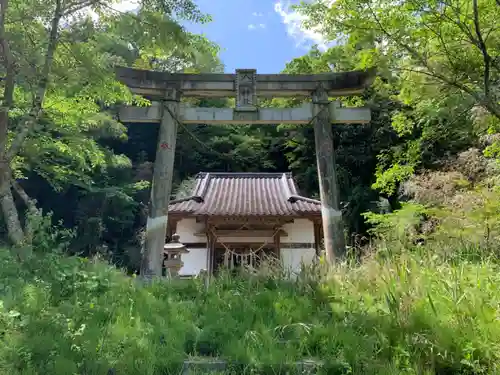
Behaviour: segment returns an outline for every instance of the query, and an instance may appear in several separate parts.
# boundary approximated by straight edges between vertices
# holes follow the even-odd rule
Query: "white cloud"
[[[317,44],[319,49],[323,51],[328,48],[329,44],[318,30],[310,29],[306,29],[304,26],[304,21],[307,21],[307,17],[292,9],[292,5],[290,0],[277,0],[274,5],[274,11],[282,18],[282,22],[285,26],[289,35],[297,41],[297,46],[308,47],[314,44]]]
[[[140,7],[140,1],[136,0],[123,0],[125,1],[120,1],[110,7],[120,12],[124,12],[133,11]]]
[[[262,23],[260,24],[250,24],[247,26],[249,30],[261,29],[265,29],[266,27],[266,25]]]
[[[257,17],[262,17],[263,15],[263,13],[259,12],[254,12],[253,11],[252,16]]]
[[[134,11],[138,9],[140,5],[140,0],[121,0],[115,3],[110,4],[108,10],[112,12],[115,11],[119,13],[122,13]],[[86,8],[82,10],[81,14],[87,13],[95,21],[99,20],[99,15],[90,8]]]

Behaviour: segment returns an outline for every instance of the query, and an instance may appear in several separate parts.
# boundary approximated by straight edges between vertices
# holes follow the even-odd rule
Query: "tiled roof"
[[[190,197],[170,201],[169,213],[207,216],[286,216],[290,217],[320,215],[321,211],[320,201],[300,196],[295,183],[290,173],[201,173],[197,174],[196,185]]]

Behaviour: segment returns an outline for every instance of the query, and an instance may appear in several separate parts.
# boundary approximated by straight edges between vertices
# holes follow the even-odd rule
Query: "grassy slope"
[[[207,292],[196,280],[144,286],[105,264],[47,254],[21,267],[4,250],[0,256],[0,286],[3,300],[0,312],[0,374],[49,374],[53,375],[104,374],[112,367],[117,375],[178,373],[182,361],[190,354],[217,355],[247,364],[257,363],[276,364],[306,358],[320,358],[336,369],[338,374],[496,374],[500,355],[499,291],[500,277],[497,266],[491,263],[446,263],[437,258],[410,253],[387,260],[370,260],[357,267],[339,267],[326,282],[303,281],[294,283],[272,280],[220,280],[212,284]]]

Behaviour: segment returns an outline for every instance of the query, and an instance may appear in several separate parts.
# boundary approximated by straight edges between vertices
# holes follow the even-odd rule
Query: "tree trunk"
[[[5,75],[2,102],[0,108],[0,205],[7,231],[9,240],[16,246],[21,246],[24,238],[24,234],[11,190],[11,179],[10,160],[6,158],[7,141],[9,122],[9,111],[12,107],[15,84],[15,78],[16,74],[15,67],[14,58],[11,52],[5,29],[8,0],[0,0],[0,48],[2,64],[5,70]]]
[[[9,240],[16,246],[21,246],[24,239],[24,234],[11,189],[11,176],[9,166],[4,162],[3,165],[0,169],[0,204],[3,216],[8,233]]]
[[[30,198],[29,196],[20,184],[16,180],[12,179],[11,184],[12,182],[12,187],[19,197],[27,207],[27,215],[24,228],[25,239],[24,240],[27,245],[31,245],[33,237],[33,229],[31,220],[32,220],[34,216],[41,214],[41,211],[37,208],[36,204],[36,200]]]

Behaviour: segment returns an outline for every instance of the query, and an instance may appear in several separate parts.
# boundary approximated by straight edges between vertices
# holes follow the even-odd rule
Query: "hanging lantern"
[[[177,276],[184,263],[181,259],[182,254],[186,254],[190,252],[185,247],[180,241],[180,236],[177,234],[173,234],[170,242],[164,245],[164,267],[166,268],[167,276],[169,275],[172,277]]]

